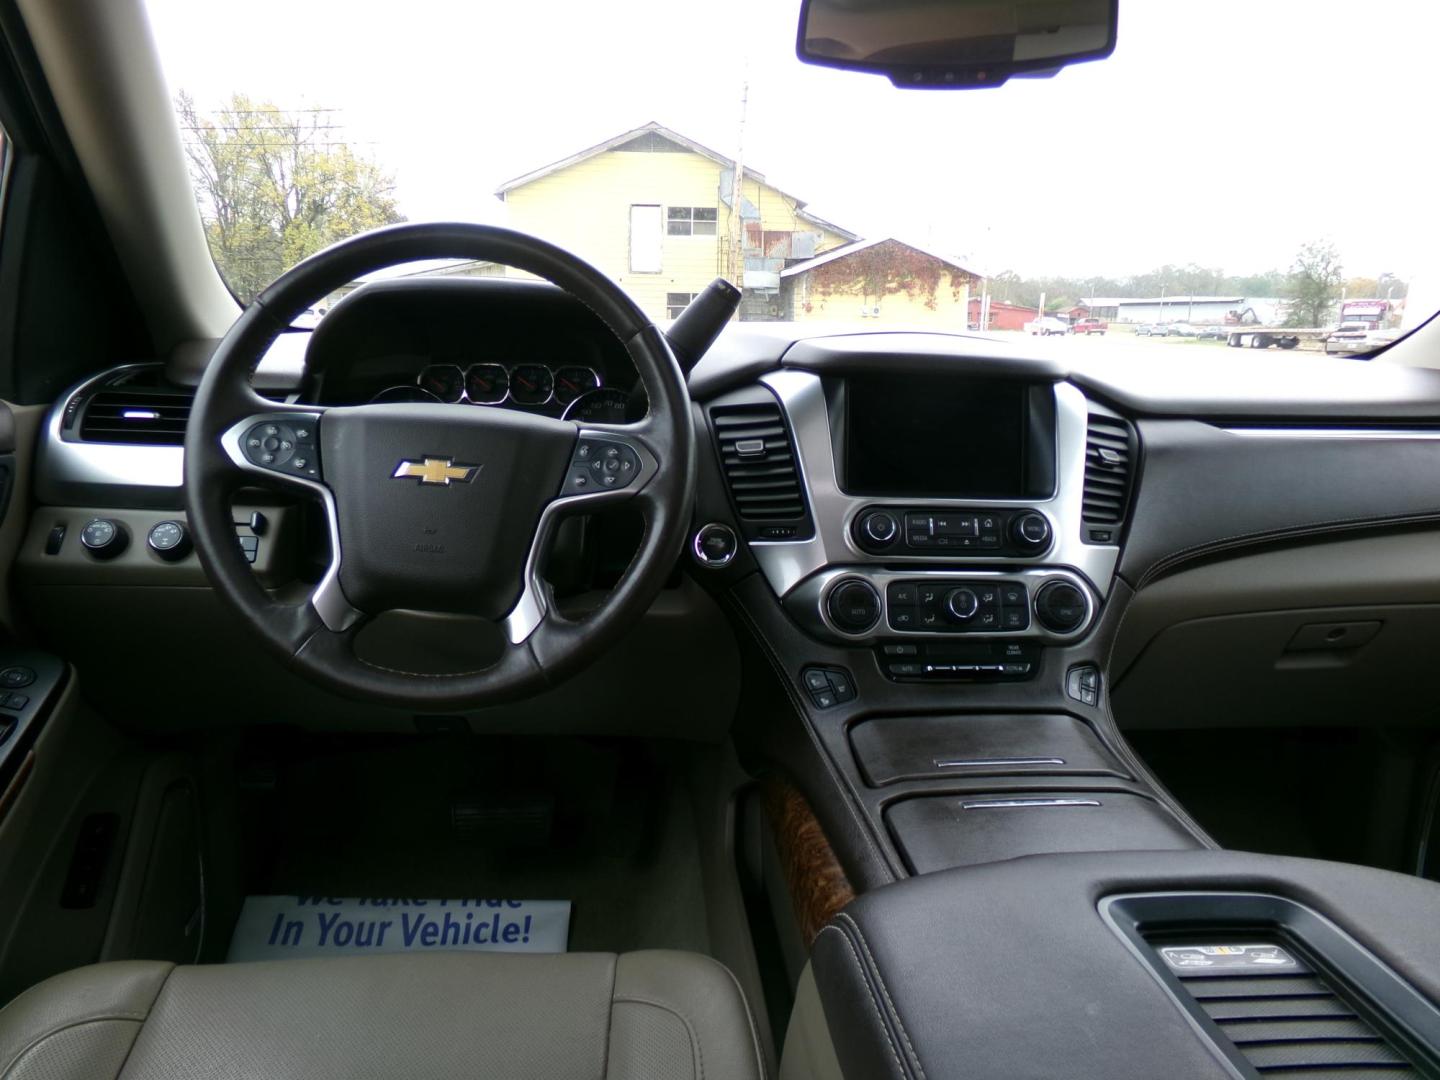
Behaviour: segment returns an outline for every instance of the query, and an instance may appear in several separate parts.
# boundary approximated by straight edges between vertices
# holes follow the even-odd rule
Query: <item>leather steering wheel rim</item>
[[[686,382],[664,336],[616,283],[564,249],[519,232],[491,226],[457,223],[392,226],[341,242],[296,265],[263,291],[232,325],[206,368],[192,407],[185,441],[184,503],[198,556],[217,594],[270,649],[301,676],[341,694],[417,710],[472,708],[534,695],[592,662],[645,612],[680,557],[690,522],[696,455],[694,428]],[[377,422],[408,432],[416,410],[426,410],[426,427],[453,433],[452,441],[482,434],[495,447],[508,437],[542,439],[553,459],[566,436],[555,421],[460,405],[368,406],[346,409],[280,404],[257,395],[249,378],[272,343],[315,300],[365,274],[402,262],[448,258],[496,262],[531,273],[554,284],[589,307],[623,344],[637,369],[649,399],[649,414],[636,424],[572,427],[576,446],[555,496],[545,499],[522,572],[523,592],[505,623],[509,642],[493,664],[458,674],[426,674],[381,667],[355,655],[354,636],[374,612],[349,605],[338,569],[364,533],[342,531],[324,446],[332,431],[363,431],[364,410],[376,410]],[[268,485],[302,487],[326,503],[332,548],[331,573],[306,600],[297,604],[263,589],[235,539],[232,499],[240,488]],[[538,556],[555,525],[569,514],[628,500],[644,518],[643,536],[627,570],[601,606],[577,622],[560,618],[538,571]],[[316,427],[319,474],[303,476],[259,464],[254,452],[240,448],[241,433],[274,422],[286,432]],[[585,440],[639,466],[628,488],[580,494],[564,486],[574,481]],[[366,447],[370,441],[360,436],[329,450],[350,475],[349,447]],[[427,482],[397,484],[380,489],[401,498]],[[456,499],[480,497],[463,490]]]

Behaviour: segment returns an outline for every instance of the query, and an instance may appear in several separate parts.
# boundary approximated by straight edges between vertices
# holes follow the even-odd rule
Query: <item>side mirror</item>
[[[885,75],[899,88],[971,88],[1001,85],[1012,76],[1047,77],[1069,64],[1108,57],[1115,48],[1119,0],[803,0],[796,51],[802,62]]]

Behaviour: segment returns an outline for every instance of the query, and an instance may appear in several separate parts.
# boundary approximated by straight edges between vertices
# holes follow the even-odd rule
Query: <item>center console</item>
[[[1155,1077],[1416,1077],[1440,1075],[1440,938],[1433,933],[1440,884],[1378,870],[1309,860],[1212,851],[1047,855],[933,874],[885,886],[860,897],[818,934],[812,954],[813,985],[837,1063],[846,1076],[901,1076],[933,1080],[1040,1076],[1095,1080],[1151,1080]],[[805,1076],[804,1047],[794,1038],[787,1043],[788,1069]]]
[[[784,369],[711,405],[711,416],[734,502],[756,563],[791,618],[815,639],[872,648],[883,672],[895,681],[1015,681],[1035,676],[1045,646],[1078,640],[1094,626],[1117,562],[1120,517],[1101,502],[1127,496],[1131,450],[1124,436],[1105,460],[1088,439],[1092,404],[1070,383],[968,372],[891,376],[873,368],[839,376]]]

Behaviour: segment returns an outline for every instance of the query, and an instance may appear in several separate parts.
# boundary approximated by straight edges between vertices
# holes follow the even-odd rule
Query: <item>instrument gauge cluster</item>
[[[382,390],[370,399],[371,403],[400,402],[458,403],[491,406],[549,407],[563,413],[571,405],[600,391],[605,384],[601,374],[591,367],[582,365],[553,366],[540,363],[505,364],[496,362],[478,362],[465,366],[453,363],[433,363],[421,368],[412,385],[393,386]]]

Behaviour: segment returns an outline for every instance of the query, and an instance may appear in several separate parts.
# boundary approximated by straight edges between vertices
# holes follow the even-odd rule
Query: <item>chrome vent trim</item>
[[[1082,515],[1084,525],[1122,526],[1126,516],[1135,469],[1136,441],[1134,430],[1127,420],[1091,410],[1087,420]]]
[[[766,535],[766,528],[791,528],[793,536],[811,531],[809,511],[792,435],[778,400],[717,406],[711,410],[710,417],[726,482],[738,516],[752,536]]]

